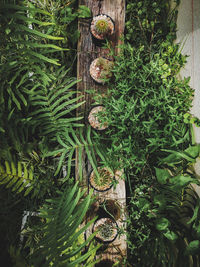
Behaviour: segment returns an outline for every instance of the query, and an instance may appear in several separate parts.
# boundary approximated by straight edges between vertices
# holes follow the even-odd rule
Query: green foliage
[[[14,162],[8,163],[10,162],[5,161],[4,166],[0,164],[0,183],[1,185],[5,184],[7,189],[8,188],[12,188],[12,191],[19,193],[23,191],[25,196],[33,189],[33,169],[29,167],[29,168],[24,164],[20,162],[18,162],[17,167]]]
[[[181,148],[184,142],[187,144],[189,140],[188,129],[188,125],[183,124],[183,116],[188,111],[191,106],[193,91],[188,84],[189,80],[186,79],[182,81],[177,78],[180,68],[185,62],[184,56],[179,53],[177,45],[166,42],[161,45],[160,51],[155,54],[151,53],[151,59],[147,61],[146,56],[149,52],[144,50],[145,48],[136,49],[129,45],[123,45],[121,55],[117,57],[113,71],[115,79],[108,92],[110,97],[101,99],[106,111],[106,120],[109,126],[107,133],[110,139],[109,153],[115,155],[120,155],[120,159],[123,163],[123,167],[134,168],[136,172],[141,171],[144,166],[149,161],[154,164],[162,153],[160,149],[167,148]]]
[[[78,170],[81,181],[82,179],[83,169],[85,165],[83,158],[83,150],[86,153],[88,160],[95,172],[98,178],[99,176],[97,169],[97,165],[96,156],[97,154],[105,165],[106,160],[103,149],[105,147],[97,145],[92,137],[91,127],[87,127],[85,133],[83,129],[80,129],[76,131],[72,129],[67,130],[61,135],[57,134],[57,138],[60,145],[60,148],[53,151],[48,151],[45,156],[55,156],[61,154],[58,165],[56,170],[55,175],[59,172],[61,167],[65,164],[65,160],[67,157],[67,175],[66,179],[70,177],[72,164],[75,159],[73,157],[78,148],[77,158],[78,162]]]
[[[91,202],[91,194],[84,197],[85,192],[78,188],[78,182],[72,187],[68,187],[62,192],[57,192],[59,197],[47,200],[45,204],[40,210],[39,216],[45,221],[44,225],[39,227],[43,238],[38,243],[37,248],[34,252],[31,258],[35,266],[40,266],[41,264],[44,266],[77,266],[86,260],[98,248],[94,248],[81,256],[81,252],[87,244],[91,241],[94,236],[94,234],[89,237],[86,241],[79,242],[80,237],[87,228],[96,218],[81,228],[80,226],[89,206]]]
[[[78,36],[77,19],[91,18],[91,12],[85,5],[78,6],[77,1],[48,0],[26,1],[4,0],[0,10],[1,21],[0,68],[0,148],[1,157],[0,184],[5,185],[10,193],[24,193],[14,195],[13,203],[21,197],[25,209],[35,210],[42,206],[39,216],[40,224],[30,228],[27,244],[33,266],[93,266],[97,248],[92,242],[87,251],[84,250],[94,235],[85,241],[82,234],[92,222],[80,227],[91,200],[91,196],[86,196],[77,183],[72,187],[75,162],[75,157],[78,161],[78,174],[81,181],[85,174],[86,166],[89,162],[98,178],[97,163],[115,170],[120,168],[125,170],[125,175],[129,181],[131,198],[128,206],[129,216],[127,220],[128,230],[129,261],[137,266],[167,266],[190,266],[192,260],[194,264],[199,261],[200,219],[200,199],[192,188],[191,183],[198,183],[193,166],[200,152],[189,132],[192,122],[199,126],[199,120],[189,113],[192,101],[193,91],[189,86],[189,78],[182,81],[177,77],[187,58],[181,54],[179,45],[173,43],[176,33],[177,4],[181,1],[157,0],[153,1],[127,0],[125,42],[118,57],[115,57],[115,65],[113,71],[113,78],[110,82],[107,98],[103,97],[101,103],[107,108],[104,119],[109,126],[105,133],[100,135],[82,124],[81,117],[76,117],[76,111],[84,102],[81,96],[77,96],[75,88],[77,81],[72,76],[76,76],[74,65]],[[18,265],[25,259],[19,254],[27,252],[23,245],[20,251],[11,246],[10,253]],[[65,190],[59,191],[64,184],[67,184]],[[31,202],[28,194],[32,190]],[[43,206],[46,196],[48,200]]]
[[[29,119],[28,125],[32,127],[32,131],[33,135],[36,131],[40,136],[48,136],[49,139],[55,139],[56,135],[61,135],[68,127],[79,126],[81,125],[77,123],[81,118],[75,116],[75,109],[79,107],[85,102],[79,101],[83,96],[76,97],[76,92],[73,86],[75,86],[77,82],[75,79],[70,78],[66,76],[67,72],[63,67],[55,71],[55,75],[54,79],[46,82],[43,79],[43,83],[39,83],[35,85],[33,89],[29,93],[29,102],[32,106],[34,110],[29,115]],[[74,112],[74,117],[71,116]]]
[[[79,5],[78,16],[80,18],[87,18],[91,17],[91,11],[88,7],[83,5]]]
[[[133,46],[137,48],[144,44],[146,48],[151,51],[152,50],[156,51],[165,39],[172,41],[176,38],[176,24],[177,10],[178,0],[171,1],[167,0],[157,0],[153,1],[145,0],[144,1],[138,0],[134,1],[129,0],[127,1],[126,20],[126,40],[130,42]],[[175,4],[175,7],[172,6]]]
[[[90,154],[90,139],[85,142],[85,136],[77,134],[75,129],[84,126],[80,122],[80,117],[76,118],[76,109],[83,104],[82,97],[76,95],[76,80],[72,76],[75,59],[76,45],[79,35],[77,27],[77,18],[84,18],[92,16],[90,10],[84,6],[78,7],[76,1],[42,1],[8,1],[4,0],[0,10],[1,21],[0,68],[1,83],[0,88],[0,151],[3,164],[1,166],[1,183],[12,190],[13,194],[22,192],[24,194],[17,194],[24,204],[23,209],[34,211],[44,203],[44,198],[49,197],[53,203],[56,192],[66,181],[63,177],[63,168],[69,163],[67,175],[70,181],[74,170],[72,164],[74,160],[77,140],[81,137],[80,143]],[[56,228],[60,222],[61,231],[67,233],[62,247],[56,249],[57,257],[49,258],[54,253],[53,248],[48,256],[47,242],[42,254],[48,261],[61,261],[65,257],[70,266],[79,266],[80,262],[85,261],[89,267],[98,247],[90,247],[86,254],[83,249],[93,237],[84,242],[82,235],[89,224],[78,230],[79,226],[86,212],[90,202],[90,195],[83,200],[83,192],[77,189],[78,185],[74,187],[68,185],[64,196],[54,200],[61,205],[57,215],[56,204],[53,204],[57,219]],[[20,264],[20,252],[27,261],[27,249],[21,244],[21,251],[11,249],[10,253],[16,265]],[[38,236],[34,236],[34,231],[30,231],[30,241],[36,237],[40,238],[42,233],[47,238],[44,224],[42,230]],[[51,228],[52,224],[47,220],[46,224],[50,239],[54,233]],[[31,254],[35,249],[35,245],[31,241],[29,249]],[[63,150],[59,161],[59,149]],[[52,243],[61,241],[53,238]],[[53,211],[49,205],[49,212]],[[28,194],[31,190],[31,199]]]
[[[149,266],[170,266],[175,263],[178,266],[184,266],[185,262],[189,267],[191,254],[195,261],[198,253],[197,241],[193,242],[195,240],[199,240],[199,220],[200,216],[199,201],[199,197],[190,184],[200,184],[196,176],[193,166],[200,154],[199,145],[195,146],[191,146],[182,152],[176,151],[170,151],[169,155],[160,161],[161,168],[156,168],[155,173],[158,183],[153,183],[150,188],[140,185],[134,192],[129,205],[128,234],[129,240],[128,244],[131,252],[131,259],[138,263],[138,266],[144,266],[148,260]],[[149,252],[143,255],[144,250]],[[191,246],[186,244],[191,242]]]
[[[53,44],[47,44],[43,41],[56,40],[61,40],[64,38],[55,36],[43,32],[47,32],[48,23],[44,23],[35,19],[31,19],[31,12],[36,13],[43,14],[44,17],[51,17],[51,14],[42,10],[35,8],[31,3],[30,6],[6,5],[1,7],[2,26],[1,37],[2,40],[1,45],[1,66],[0,70],[1,78],[1,95],[10,112],[14,106],[19,110],[28,105],[27,99],[25,95],[32,85],[32,81],[29,76],[36,76],[40,74],[44,68],[44,63],[49,63],[59,65],[57,59],[53,59],[45,55],[48,51],[55,52],[63,49]],[[39,31],[35,25],[39,25],[41,28]]]
[[[200,241],[198,240],[193,240],[195,241],[191,241],[188,245],[186,251],[187,254],[189,254],[193,255],[199,253],[200,249]]]

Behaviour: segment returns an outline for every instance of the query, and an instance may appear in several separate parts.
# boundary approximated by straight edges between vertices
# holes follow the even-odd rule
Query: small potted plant
[[[106,122],[102,123],[100,118],[99,117],[100,113],[105,113],[105,107],[100,105],[99,105],[92,107],[92,108],[89,113],[88,117],[88,121],[90,125],[91,125],[93,129],[100,131],[104,130],[108,128],[108,124]]]
[[[113,174],[108,168],[104,167],[105,168],[98,167],[97,170],[99,175],[98,177],[93,169],[89,176],[89,183],[93,189],[94,188],[97,191],[102,192],[106,191],[112,188],[113,184],[113,181],[115,178]]]
[[[118,234],[118,226],[115,220],[107,217],[105,217],[103,218],[97,219],[93,226],[93,232],[97,232],[95,238],[99,241],[105,243],[109,243],[113,242],[116,238]]]
[[[93,17],[93,19],[90,26],[90,30],[94,38],[95,38],[99,40],[106,40],[104,39],[110,36],[114,33],[114,23],[112,19],[108,15],[102,14],[100,15],[96,15],[98,16]]]
[[[111,61],[105,58],[101,57],[99,57],[92,61],[92,62],[90,66],[90,74],[93,79],[98,83],[103,84],[108,81],[109,81],[112,76],[112,72],[113,64],[115,64]]]

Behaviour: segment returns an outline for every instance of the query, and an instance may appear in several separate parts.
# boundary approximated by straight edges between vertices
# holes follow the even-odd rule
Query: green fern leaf
[[[43,227],[41,231],[42,233],[42,237],[38,244],[36,251],[33,254],[32,261],[39,266],[42,263],[44,267],[49,265],[56,266],[74,266],[74,260],[78,263],[82,262],[91,256],[94,251],[92,250],[88,251],[84,256],[81,253],[84,247],[94,238],[94,234],[89,237],[87,241],[82,240],[79,245],[78,240],[79,238],[90,225],[94,222],[95,218],[91,222],[87,223],[84,227],[80,228],[80,224],[82,221],[91,202],[91,194],[83,198],[84,192],[78,189],[78,182],[72,187],[67,187],[63,192],[59,192],[59,196],[55,199],[53,199],[46,201],[46,205],[40,211],[40,218],[46,218],[46,222]]]
[[[19,193],[26,189],[26,190],[29,189],[29,191],[30,192],[33,188],[30,189],[29,185],[31,185],[31,181],[33,180],[33,169],[27,169],[26,165],[21,163],[22,162],[18,162],[17,167],[16,166],[14,163],[14,162],[9,163],[8,161],[5,161],[4,166],[0,164],[0,184],[2,185],[6,184],[6,188],[11,188],[13,192]]]

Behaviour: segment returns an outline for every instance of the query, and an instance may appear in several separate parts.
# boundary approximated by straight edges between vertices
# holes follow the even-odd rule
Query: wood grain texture
[[[85,118],[84,121],[87,125],[87,116],[93,102],[93,95],[86,92],[89,90],[94,90],[94,92],[99,92],[106,95],[107,86],[96,84],[90,76],[89,69],[91,62],[98,57],[102,56],[109,59],[112,59],[109,54],[109,50],[102,48],[93,38],[90,32],[90,25],[92,19],[79,19],[78,28],[79,26],[80,36],[78,44],[77,73],[77,78],[82,80],[78,84],[77,88],[78,90],[78,95],[82,95],[86,103],[80,107],[77,111],[78,116],[82,115]],[[111,37],[109,41],[111,46],[114,50],[116,56],[119,52],[119,46],[121,42],[120,38],[124,32],[125,16],[125,0],[79,0],[79,5],[85,5],[90,8],[92,12],[92,16],[95,16],[99,14],[105,14],[110,16],[113,20],[115,24],[115,32]],[[113,188],[108,191],[99,193],[97,191],[93,191],[97,198],[97,203],[101,203],[104,199],[111,199],[117,202],[121,208],[121,216],[117,221],[119,227],[124,227],[125,216],[126,196],[125,183],[123,179],[120,179],[121,174],[119,172],[116,176],[118,177],[118,183],[115,189]],[[125,236],[123,234],[113,242],[108,245],[106,250],[96,257],[103,259],[108,259],[114,262],[121,260],[126,256],[127,250]],[[91,189],[88,184],[88,172],[92,167],[87,165],[83,167],[83,177],[82,186],[87,186],[89,192]],[[78,168],[76,167],[76,179],[78,180],[79,178]],[[86,236],[91,235],[92,228],[87,231]],[[85,153],[83,153],[83,162],[87,161]],[[78,159],[76,159],[76,166],[78,165]],[[90,219],[90,215],[86,220],[86,221]]]
[[[79,114],[81,111],[83,115],[87,114],[89,108],[92,102],[92,96],[85,91],[94,89],[95,91],[104,93],[106,91],[106,87],[98,84],[92,80],[90,76],[89,69],[91,62],[95,59],[100,56],[110,59],[113,59],[108,55],[109,51],[99,46],[92,37],[90,30],[90,24],[92,19],[81,19],[80,18],[78,28],[79,26],[80,36],[78,44],[78,53],[77,74],[77,78],[82,80],[78,85],[78,89],[84,96],[86,103],[82,108],[78,110]],[[106,14],[110,16],[114,20],[115,24],[115,32],[110,40],[111,45],[114,49],[116,55],[119,50],[118,46],[120,43],[120,37],[123,33],[124,29],[125,11],[125,0],[107,0],[103,1],[89,0],[80,0],[78,4],[88,6],[91,10],[93,16],[100,14]]]

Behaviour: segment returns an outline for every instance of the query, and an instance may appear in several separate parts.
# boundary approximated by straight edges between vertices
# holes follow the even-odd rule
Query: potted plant
[[[99,105],[92,107],[92,108],[89,113],[88,117],[88,121],[90,125],[91,125],[93,129],[101,131],[106,129],[108,128],[108,124],[106,122],[102,123],[98,115],[100,115],[100,113],[105,113],[105,107],[100,105]]]
[[[113,64],[115,64],[111,61],[105,58],[101,57],[99,57],[92,61],[92,62],[90,66],[90,74],[93,79],[98,83],[103,84],[108,81],[109,81],[112,76],[112,72]]]
[[[98,177],[94,170],[93,169],[89,176],[89,183],[91,186],[93,188],[97,191],[102,192],[109,190],[113,185],[113,181],[115,178],[113,174],[108,168],[104,167],[105,168],[99,167],[97,169],[99,175]]]
[[[94,237],[99,241],[105,243],[109,243],[114,241],[116,238],[118,234],[118,232],[117,228],[118,228],[117,224],[115,220],[107,217],[102,217],[104,218],[97,219],[93,226],[93,232],[97,232],[96,236]]]
[[[99,15],[98,15],[94,17],[93,18],[93,19],[90,26],[90,30],[94,38],[98,39],[99,40],[103,40],[107,37],[111,36],[114,32],[114,23],[112,19],[112,18],[107,15],[103,14]]]

